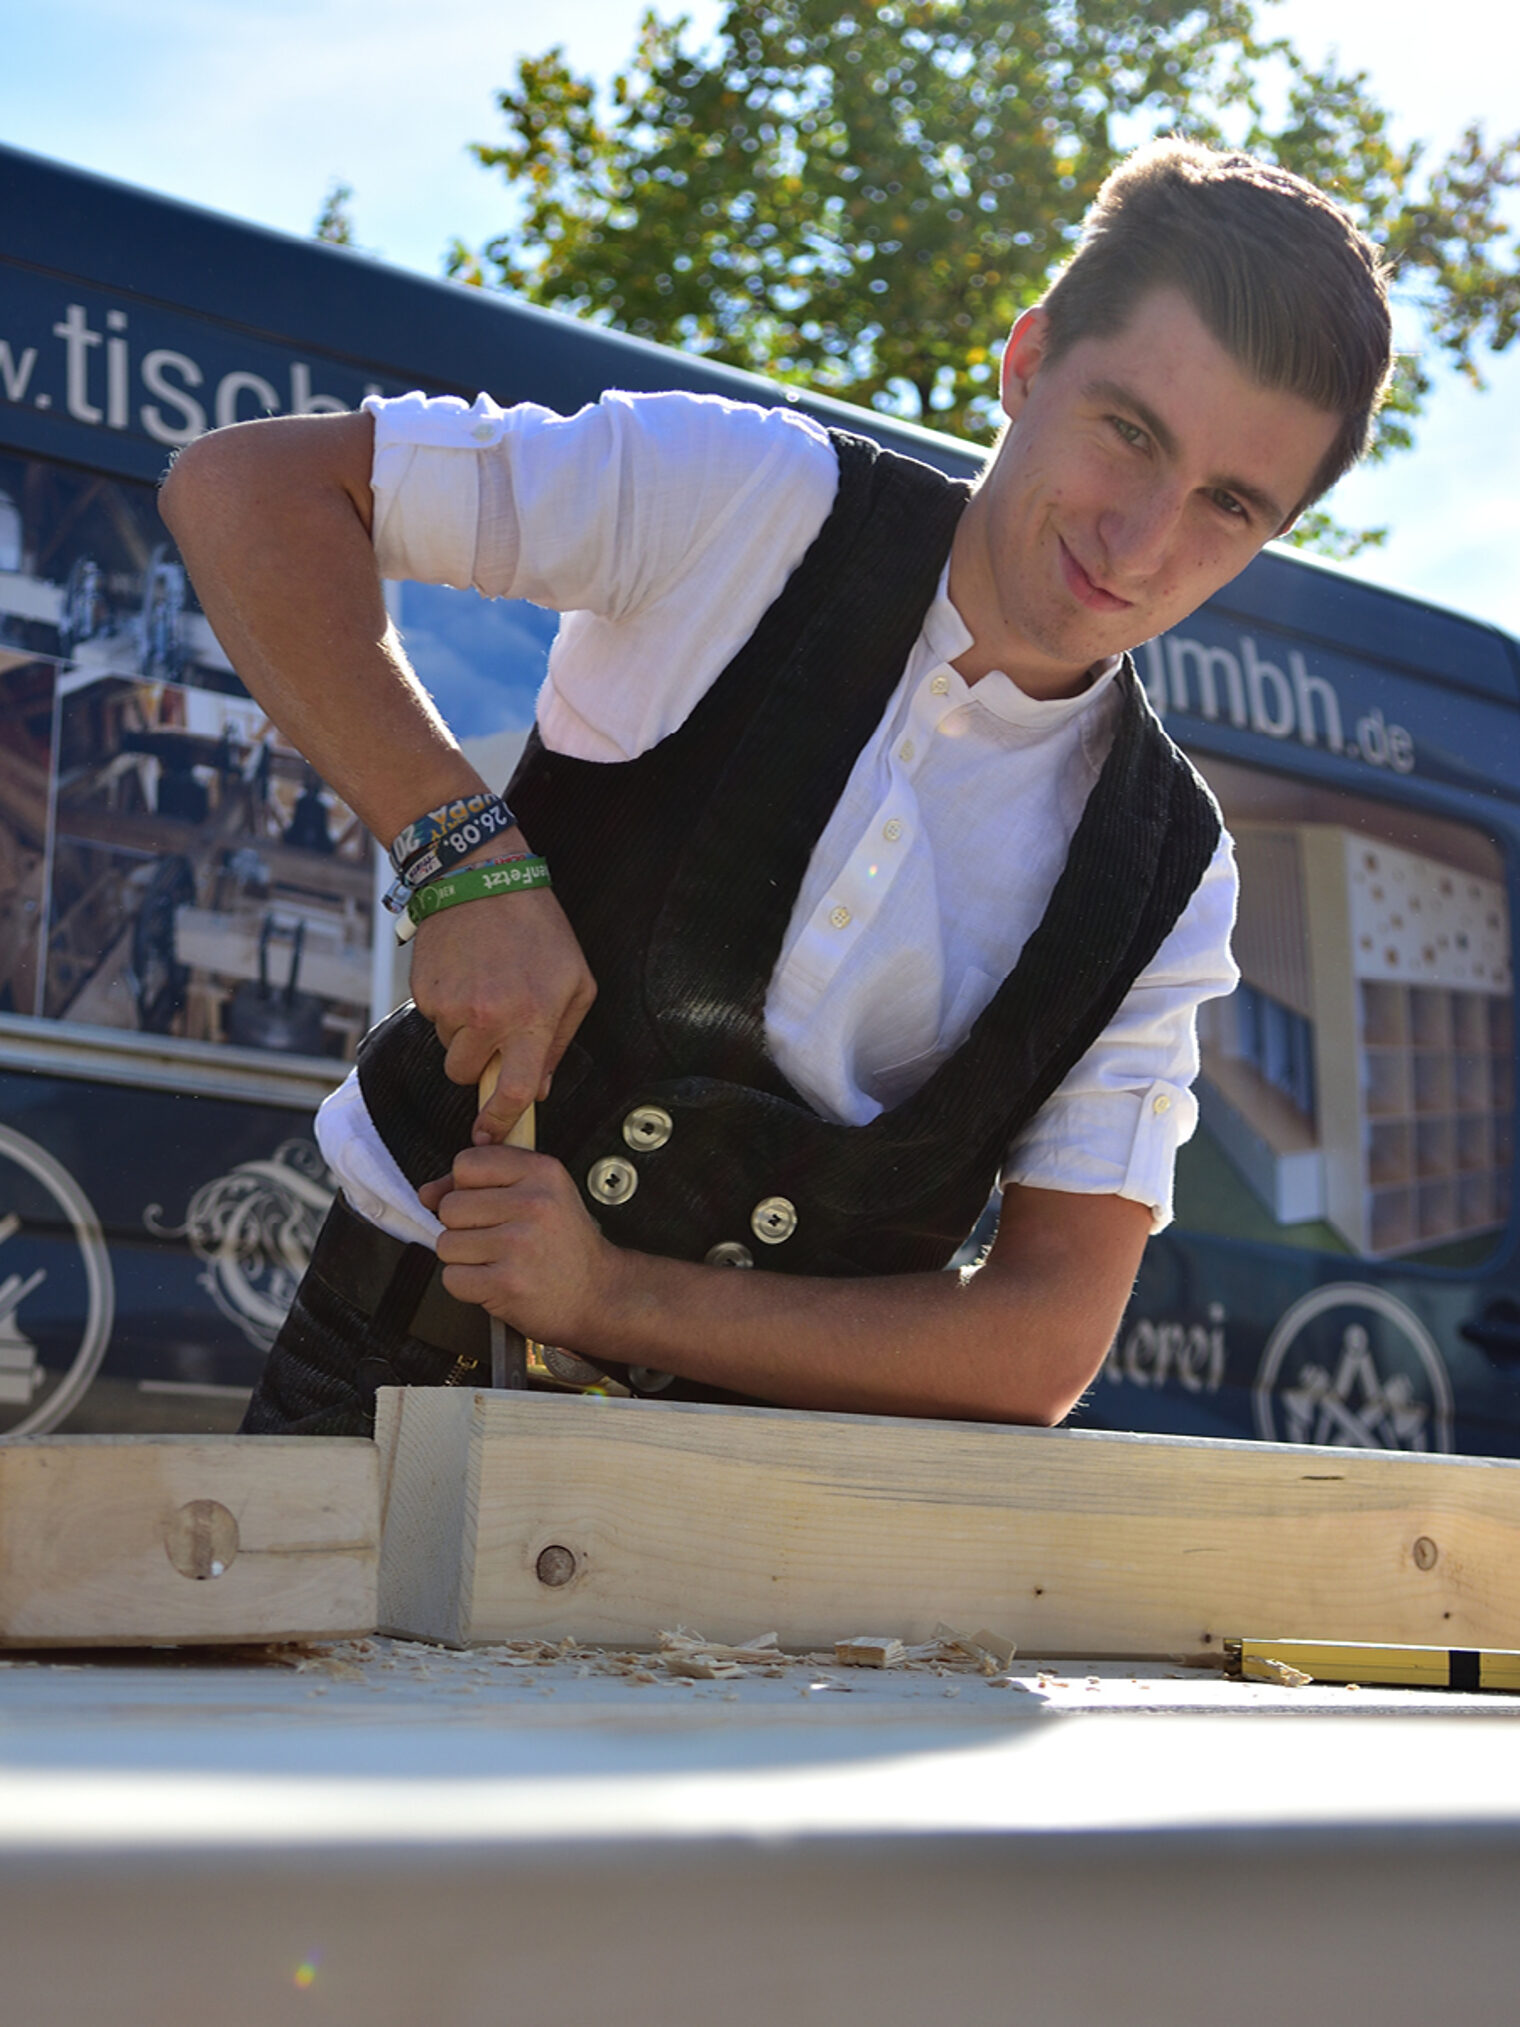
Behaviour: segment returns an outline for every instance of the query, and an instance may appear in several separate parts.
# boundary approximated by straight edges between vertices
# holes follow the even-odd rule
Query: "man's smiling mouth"
[[[1130,610],[1132,602],[1109,591],[1092,579],[1061,538],[1058,537],[1062,574],[1068,589],[1079,602],[1096,612],[1114,613]]]

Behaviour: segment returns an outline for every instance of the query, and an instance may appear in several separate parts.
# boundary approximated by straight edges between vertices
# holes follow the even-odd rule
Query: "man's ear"
[[[1017,416],[1027,397],[1030,386],[1045,356],[1049,334],[1048,314],[1043,305],[1037,305],[1022,313],[1013,326],[1002,355],[1000,370],[1000,400],[1005,414],[1011,419]]]

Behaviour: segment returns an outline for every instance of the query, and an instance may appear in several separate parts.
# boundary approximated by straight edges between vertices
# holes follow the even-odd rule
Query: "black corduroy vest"
[[[896,687],[931,602],[969,489],[866,440],[835,433],[841,480],[833,513],[754,633],[681,727],[628,763],[588,763],[548,752],[534,733],[508,793],[525,833],[552,864],[556,887],[600,990],[538,1116],[538,1146],[562,1159],[584,1193],[595,1165],[614,1158],[636,1181],[622,1202],[586,1199],[609,1239],[647,1251],[700,1261],[717,1245],[741,1243],[763,1267],[832,1276],[941,1267],[976,1221],[1008,1144],[1100,1034],[1185,907],[1219,841],[1219,815],[1206,789],[1160,728],[1127,661],[1114,744],[1082,817],[1045,916],[963,1045],[907,1101],[859,1128],[822,1120],[789,1085],[764,1048],[765,993],[812,849]],[[374,1030],[360,1050],[360,1082],[380,1135],[414,1184],[444,1172],[470,1134],[475,1095],[447,1083],[432,1026],[407,1007]],[[642,1145],[629,1116],[646,1107],[670,1122],[663,1145]],[[795,1228],[778,1240],[758,1207],[781,1198],[795,1211]]]

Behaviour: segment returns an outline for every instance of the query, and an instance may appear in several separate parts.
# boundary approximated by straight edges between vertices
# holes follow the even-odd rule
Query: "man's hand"
[[[1149,1227],[1150,1211],[1126,1199],[1014,1188],[1005,1193],[1003,1221],[992,1256],[974,1275],[927,1272],[864,1279],[811,1277],[697,1264],[624,1249],[603,1238],[564,1167],[547,1155],[491,1145],[461,1152],[450,1176],[425,1185],[420,1198],[446,1226],[436,1245],[446,1289],[537,1339],[620,1364],[649,1366],[776,1403],[807,1408],[1050,1424],[1062,1419],[1090,1383],[1121,1320]]]
[[[500,1070],[494,1093],[477,1118],[473,1136],[477,1146],[502,1141],[527,1105],[544,1099],[565,1049],[595,997],[596,986],[570,924],[550,891],[541,890],[490,897],[440,911],[422,922],[413,943],[411,991],[418,1008],[433,1024],[446,1053],[445,1072],[454,1083],[475,1086],[493,1056],[500,1055]]]
[[[566,1169],[553,1158],[510,1146],[478,1145],[459,1154],[450,1175],[426,1184],[418,1195],[446,1227],[436,1244],[446,1290],[458,1300],[475,1303],[538,1341],[573,1346],[594,1341],[610,1314],[621,1262],[631,1258],[603,1238],[586,1210]]]

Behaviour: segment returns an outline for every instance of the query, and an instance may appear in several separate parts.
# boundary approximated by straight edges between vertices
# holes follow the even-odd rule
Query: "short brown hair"
[[[1364,453],[1389,376],[1392,351],[1385,268],[1376,248],[1325,194],[1303,179],[1245,153],[1222,153],[1173,136],[1139,148],[1109,174],[1085,218],[1080,246],[1044,299],[1050,329],[1045,357],[1052,362],[1083,336],[1111,336],[1123,328],[1144,295],[1164,286],[1179,289],[1217,340],[1261,385],[1290,392],[1344,421],[1299,509],[1325,493]]]

